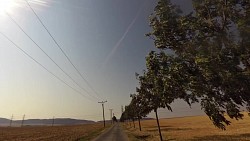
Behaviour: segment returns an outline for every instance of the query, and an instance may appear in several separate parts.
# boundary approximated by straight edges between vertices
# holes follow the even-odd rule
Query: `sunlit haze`
[[[149,21],[149,16],[153,11],[156,4],[154,0],[41,0],[0,0],[0,14],[1,12],[0,24],[0,117],[10,118],[13,113],[14,119],[21,119],[25,113],[27,119],[38,118],[67,117],[81,119],[98,120],[102,120],[102,111],[101,106],[98,102],[106,100],[105,107],[106,120],[110,118],[109,109],[112,109],[119,119],[121,112],[121,107],[129,104],[130,98],[130,94],[135,92],[138,82],[135,77],[135,73],[141,73],[145,67],[145,57],[150,50],[155,50],[153,41],[144,35],[150,32]],[[188,115],[201,114],[200,109],[198,106],[190,110],[186,103],[178,101],[174,104],[173,113],[167,112],[167,110],[161,110],[160,117],[179,116]],[[190,11],[192,6],[190,2],[186,2],[186,0],[176,0],[175,3],[180,4],[183,11]],[[33,13],[32,8],[37,15]]]
[[[19,4],[17,4],[17,0],[0,0],[0,13],[3,14],[6,12],[10,12],[14,11],[15,7]]]

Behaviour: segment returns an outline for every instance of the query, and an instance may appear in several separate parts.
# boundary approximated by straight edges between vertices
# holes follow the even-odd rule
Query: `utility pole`
[[[104,108],[104,103],[108,102],[106,101],[108,100],[99,102],[97,102],[102,104],[103,114],[103,118],[104,126],[105,128],[105,121]]]
[[[13,117],[13,113],[10,120],[10,126],[9,124],[10,128],[12,125]]]
[[[112,118],[112,110],[114,109],[109,109],[111,113],[110,114],[111,118],[110,116],[111,124],[113,123]]]
[[[52,126],[53,128],[54,124],[55,119],[53,115]]]
[[[123,113],[124,112],[123,105],[121,107],[121,113]]]
[[[25,115],[24,113],[21,125],[21,128],[23,126],[25,117]]]

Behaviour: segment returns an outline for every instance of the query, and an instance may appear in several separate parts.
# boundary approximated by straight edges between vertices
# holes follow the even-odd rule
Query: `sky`
[[[149,16],[153,11],[156,4],[156,0],[63,0],[29,0],[30,5],[36,13],[60,47],[82,75],[84,78],[83,80],[55,43],[24,0],[0,0],[0,32],[5,35],[0,35],[0,117],[9,118],[13,115],[14,119],[21,119],[25,113],[26,119],[39,118],[60,118],[67,117],[81,119],[96,120],[102,120],[102,107],[98,102],[108,100],[105,104],[105,111],[106,119],[110,119],[110,113],[109,109],[112,109],[116,116],[120,118],[121,110],[121,106],[129,105],[130,99],[130,94],[134,93],[138,82],[135,77],[135,73],[141,73],[145,66],[145,57],[150,50],[155,50],[153,41],[144,35],[150,32],[149,21]],[[160,111],[160,117],[171,117],[197,115],[202,114],[198,105],[194,105],[191,110],[187,104],[177,100],[173,105],[174,112],[168,112],[162,108]],[[190,0],[173,0],[174,3],[180,5],[184,12],[191,11],[192,7]],[[51,59],[57,63],[52,63]],[[13,44],[14,42],[20,49]]]

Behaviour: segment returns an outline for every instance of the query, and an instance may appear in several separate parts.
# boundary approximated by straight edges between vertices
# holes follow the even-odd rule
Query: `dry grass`
[[[65,126],[56,126],[52,127],[40,126],[34,127],[30,126],[24,127],[0,127],[0,141],[32,141],[36,140],[51,141],[64,141],[85,140],[89,140],[94,137],[96,136],[104,129],[102,124],[88,124],[90,125],[85,125]]]
[[[231,120],[232,124],[228,126],[226,131],[222,131],[214,126],[207,116],[184,117],[183,118],[161,119],[160,122],[162,132],[164,140],[169,141],[250,141],[250,117],[245,113],[244,119],[239,121]],[[155,120],[151,120],[147,121],[142,121],[142,132],[140,132],[138,128],[138,124],[136,121],[136,129],[128,125],[128,124],[124,126],[131,140],[132,141],[139,141],[143,140],[148,141],[158,141],[159,139],[157,124]]]

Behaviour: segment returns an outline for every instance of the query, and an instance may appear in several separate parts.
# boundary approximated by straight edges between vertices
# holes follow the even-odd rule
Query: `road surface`
[[[127,136],[119,124],[118,123],[116,124],[112,127],[103,133],[93,140],[91,141],[129,141],[128,137]]]

